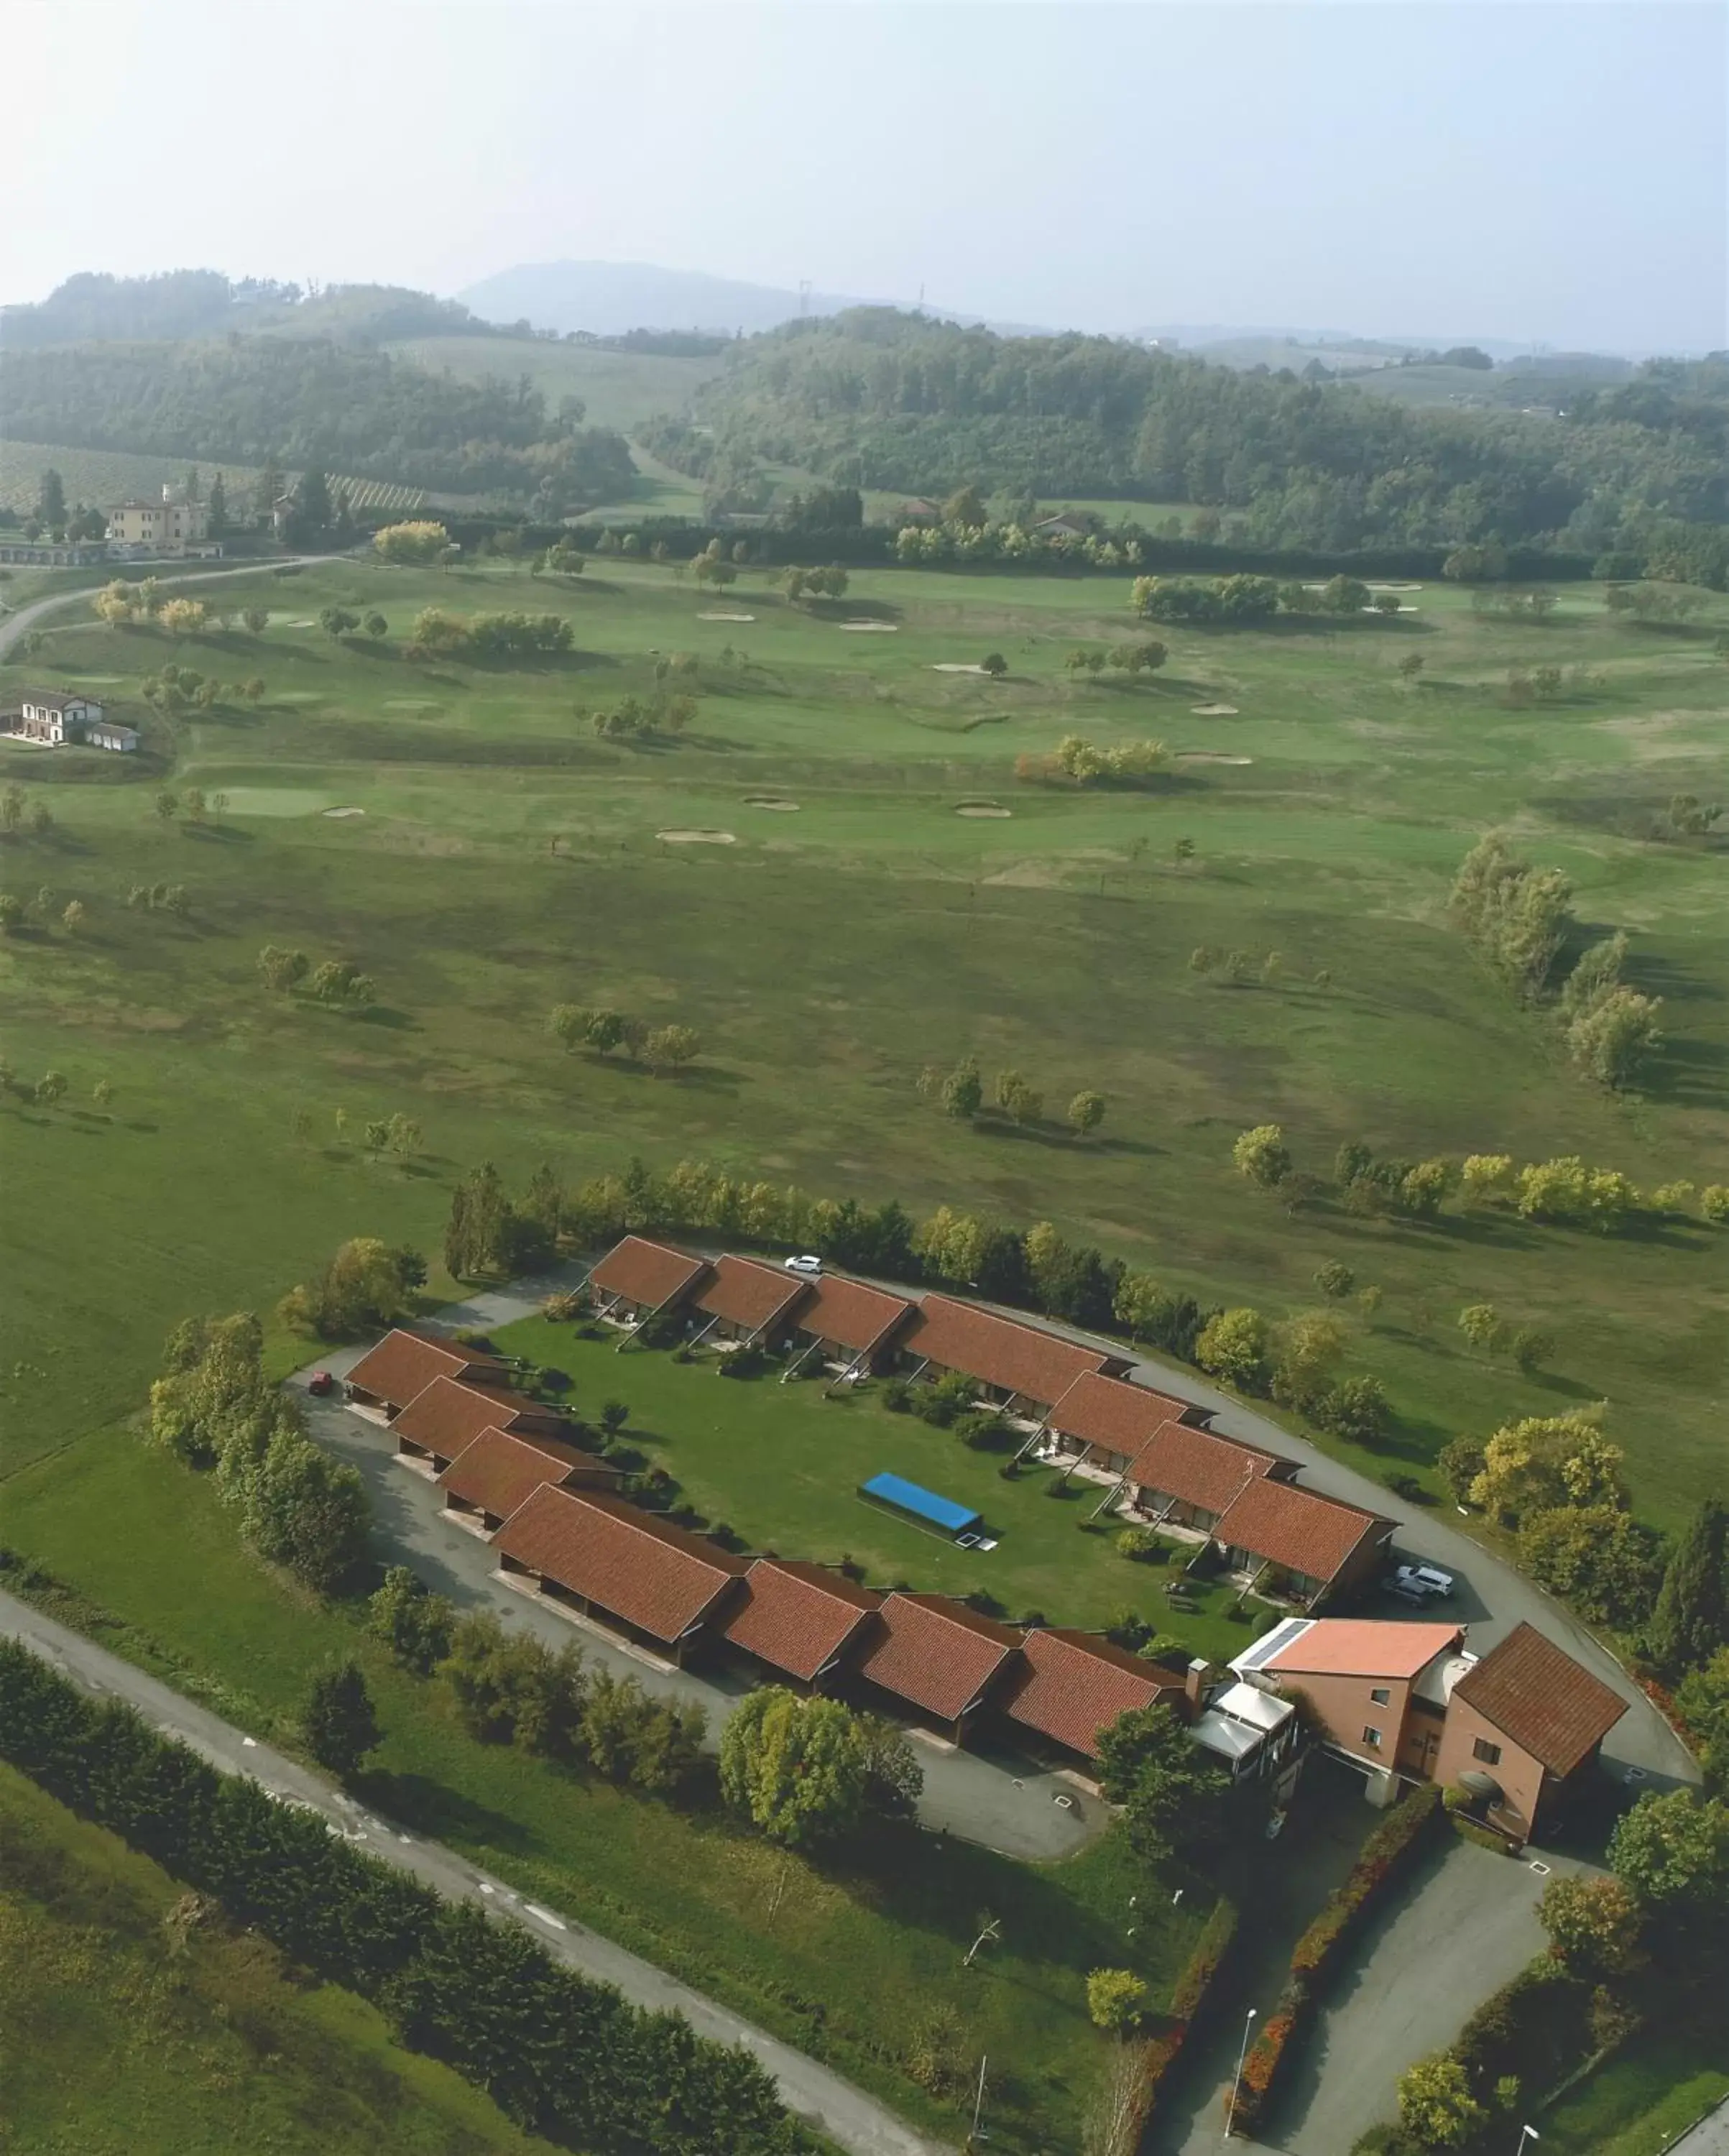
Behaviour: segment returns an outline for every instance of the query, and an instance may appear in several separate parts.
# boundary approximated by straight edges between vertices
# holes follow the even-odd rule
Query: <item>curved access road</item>
[[[116,572],[142,568],[160,584],[203,583],[291,567],[304,567],[338,557],[306,555],[281,557],[261,557],[218,569],[202,569],[163,574],[152,564],[117,562],[111,565]],[[94,587],[81,586],[74,589],[48,594],[0,619],[0,657],[3,657],[13,644],[49,614],[90,598]]]
[[[1540,1630],[1627,1701],[1629,1709],[1603,1743],[1603,1758],[1611,1773],[1662,1789],[1700,1781],[1700,1768],[1685,1747],[1614,1653],[1580,1620],[1509,1563],[1460,1531],[1439,1510],[1413,1504],[1233,1397],[1213,1387],[1192,1369],[1141,1357],[1130,1372],[1132,1380],[1208,1408],[1220,1434],[1257,1444],[1302,1463],[1302,1485],[1397,1522],[1400,1553],[1433,1562],[1455,1576],[1455,1595],[1421,1613],[1391,1597],[1366,1614],[1383,1616],[1449,1618],[1469,1627],[1467,1645],[1480,1654],[1497,1644],[1522,1620]],[[1046,1327],[1120,1356],[1123,1345],[1064,1326]],[[1027,1322],[1024,1312],[1003,1312]]]
[[[635,2005],[650,2010],[678,2010],[705,2038],[745,2047],[777,2082],[782,2102],[851,2156],[952,2156],[943,2144],[924,2138],[882,2105],[833,2071],[613,1943],[522,1896],[440,1845],[413,1837],[293,1760],[249,1737],[140,1670],[8,1594],[0,1592],[0,1635],[18,1640],[93,1694],[124,1700],[164,1734],[178,1739],[222,1772],[248,1776],[280,1799],[319,1813],[333,1831],[418,1878],[446,1898],[477,1901],[489,1911],[522,1922],[556,1958],[592,1979],[613,1984]]]

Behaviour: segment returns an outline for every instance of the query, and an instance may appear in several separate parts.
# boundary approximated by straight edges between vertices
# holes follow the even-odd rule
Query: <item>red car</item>
[[[336,1389],[336,1381],[331,1373],[324,1369],[318,1369],[313,1373],[308,1383],[307,1390],[313,1396],[323,1397],[331,1394]]]

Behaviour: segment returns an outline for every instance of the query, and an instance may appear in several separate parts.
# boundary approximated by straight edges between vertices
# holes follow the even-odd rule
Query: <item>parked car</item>
[[[1438,1567],[1426,1563],[1407,1563],[1398,1566],[1393,1574],[1383,1583],[1388,1591],[1415,1604],[1450,1597],[1455,1584],[1454,1576]]]
[[[823,1270],[823,1261],[819,1255],[810,1254],[790,1255],[783,1260],[784,1268],[789,1271],[805,1276],[819,1276]]]
[[[336,1381],[331,1373],[325,1368],[315,1371],[308,1382],[307,1389],[310,1394],[319,1397],[327,1396],[335,1390]]]

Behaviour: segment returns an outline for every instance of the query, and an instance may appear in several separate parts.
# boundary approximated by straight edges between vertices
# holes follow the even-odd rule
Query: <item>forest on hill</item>
[[[1254,547],[1341,551],[1374,545],[1535,544],[1594,554],[1629,547],[1649,552],[1655,525],[1721,526],[1729,516],[1729,359],[1650,362],[1624,386],[1581,390],[1565,414],[1411,408],[1347,386],[1260,371],[1244,372],[1121,341],[1089,336],[1008,337],[886,309],[859,309],[829,320],[797,321],[735,346],[726,372],[702,391],[694,421],[669,418],[643,431],[654,454],[717,491],[748,489],[762,466],[789,464],[835,484],[934,495],[967,485],[1029,496],[1193,501],[1232,511]]]
[[[628,444],[616,431],[584,425],[581,400],[564,398],[554,408],[526,378],[466,380],[394,359],[388,354],[309,336],[255,336],[208,342],[86,343],[47,351],[8,351],[4,373],[8,434],[20,440],[261,465],[316,468],[457,494],[505,495],[550,517],[627,490],[634,475]]]

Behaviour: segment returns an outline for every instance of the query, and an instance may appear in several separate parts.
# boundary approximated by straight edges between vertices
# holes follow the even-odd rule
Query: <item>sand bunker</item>
[[[312,618],[300,618],[285,621],[283,624],[285,628],[295,629],[311,629],[316,625]]]
[[[797,812],[801,805],[793,799],[782,797],[747,797],[744,804],[757,809],[786,813]]]
[[[853,633],[898,633],[898,624],[872,619],[856,619],[844,622],[839,624],[844,630]]]
[[[1234,755],[1215,752],[1204,751],[1201,752],[1177,752],[1176,761],[1187,762],[1196,762],[1234,766],[1249,766],[1254,759],[1248,756]]]
[[[957,805],[954,812],[961,817],[976,819],[1009,819],[1013,812],[998,803],[982,802],[969,802]]]
[[[1419,592],[1424,588],[1420,583],[1403,582],[1370,582],[1367,586],[1368,590],[1376,593],[1410,593]]]
[[[736,843],[736,834],[727,830],[711,829],[675,829],[659,831],[655,835],[662,841],[676,844],[730,844]]]
[[[698,619],[705,621],[747,624],[754,622],[757,618],[752,613],[735,611],[710,610],[699,613]]]
[[[325,817],[331,819],[344,819],[362,817],[367,813],[362,808],[355,806],[337,806],[324,809],[321,813]]]
[[[962,674],[976,675],[986,675],[988,670],[982,665],[963,662],[938,662],[932,666],[931,670],[951,674]]]
[[[1206,716],[1238,716],[1238,707],[1224,703],[1210,703],[1191,707],[1193,715]]]

